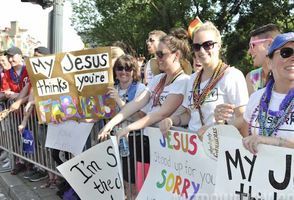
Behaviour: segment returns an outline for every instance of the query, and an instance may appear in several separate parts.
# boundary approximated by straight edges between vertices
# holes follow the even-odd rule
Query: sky
[[[52,7],[44,10],[40,5],[30,3],[26,2],[21,2],[21,0],[0,0],[2,4],[0,14],[0,28],[3,29],[6,27],[10,27],[10,21],[19,21],[20,27],[24,29],[28,29],[29,34],[41,42],[41,45],[47,46],[48,24],[48,14],[52,9]],[[65,0],[63,16],[63,51],[69,51],[78,50],[83,48],[83,44],[80,38],[76,33],[71,25],[70,19],[72,11],[70,3]]]

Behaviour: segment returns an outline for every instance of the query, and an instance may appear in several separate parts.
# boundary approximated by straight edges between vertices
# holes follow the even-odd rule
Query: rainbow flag
[[[199,17],[197,16],[189,25],[188,29],[188,33],[191,39],[192,38],[193,40],[193,34],[198,28],[199,30],[199,27],[203,24]]]

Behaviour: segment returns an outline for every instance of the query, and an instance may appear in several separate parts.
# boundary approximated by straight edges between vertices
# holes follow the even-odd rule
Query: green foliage
[[[221,32],[223,37],[224,56],[229,64],[233,65],[241,69],[245,73],[251,69],[252,63],[247,53],[249,37],[250,31],[258,26],[270,23],[275,23],[279,25],[282,31],[293,31],[294,27],[294,20],[293,15],[294,5],[293,0],[194,0],[93,0],[80,0],[72,4],[74,14],[72,20],[74,26],[85,43],[91,46],[99,46],[110,45],[116,41],[122,41],[130,45],[139,53],[143,53],[147,56],[145,41],[149,32],[156,29],[167,32],[174,27],[182,27],[187,28],[190,22],[195,16],[199,16],[203,21],[208,20],[214,22]]]

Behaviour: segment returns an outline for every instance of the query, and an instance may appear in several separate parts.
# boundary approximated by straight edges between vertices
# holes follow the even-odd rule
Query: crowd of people
[[[164,136],[172,126],[183,127],[196,134],[201,138],[207,129],[216,124],[228,124],[236,126],[243,138],[244,147],[254,154],[258,152],[258,144],[266,144],[290,148],[294,148],[294,127],[293,122],[294,100],[294,58],[293,54],[294,46],[294,32],[280,33],[279,28],[273,24],[268,24],[257,28],[251,32],[248,52],[252,58],[255,69],[244,76],[237,66],[232,66],[221,58],[222,42],[220,32],[212,22],[206,21],[194,31],[190,39],[186,30],[181,28],[174,29],[168,34],[159,30],[154,30],[149,33],[146,43],[151,59],[147,61],[142,71],[142,57],[136,59],[132,52],[117,43],[117,47],[112,47],[112,59],[115,84],[108,88],[108,95],[117,103],[117,113],[98,133],[98,140],[103,141],[113,134],[117,136],[119,140],[124,137],[129,141],[130,154],[128,156],[132,164],[129,164],[126,157],[122,157],[123,165],[123,176],[125,181],[130,183],[132,190],[132,199],[136,196],[142,186],[146,174],[141,174],[141,168],[148,172],[150,159],[149,148],[149,139],[139,131],[149,126],[158,126]],[[1,75],[1,98],[13,101],[10,108],[11,111],[19,109],[21,104],[26,104],[23,120],[19,126],[19,132],[22,133],[26,126],[34,104],[33,92],[22,56],[21,50],[16,47],[11,47],[0,57]],[[42,174],[44,178],[48,178],[48,173],[40,169],[29,172],[26,177],[31,180],[31,175]],[[35,56],[41,56],[50,53],[44,46],[35,49]],[[12,174],[17,174],[23,167],[23,161],[17,159]],[[45,187],[56,185],[57,177],[49,172],[49,180]],[[1,153],[0,159],[5,160],[5,152]],[[36,168],[31,165],[28,169]],[[45,144],[43,139],[40,143]],[[140,148],[144,150],[143,155]]]
[[[150,53],[155,52],[154,57],[157,63],[160,74],[151,76],[152,70],[148,70],[151,61],[147,62],[147,87],[137,98],[122,107],[120,112],[105,125],[98,136],[99,140],[107,138],[116,126],[137,112],[144,116],[114,131],[117,138],[126,137],[131,139],[129,133],[150,126],[158,126],[164,136],[172,126],[187,128],[190,131],[195,132],[200,138],[210,126],[217,124],[230,124],[238,128],[243,138],[244,147],[254,154],[257,153],[258,144],[266,144],[290,148],[294,148],[294,127],[292,123],[293,114],[294,74],[294,58],[293,54],[294,40],[294,32],[285,33],[281,34],[278,27],[272,23],[259,27],[251,32],[248,52],[252,57],[254,66],[258,68],[248,73],[245,79],[241,71],[235,67],[231,66],[221,59],[220,53],[222,46],[221,36],[219,31],[212,22],[205,22],[193,32],[191,56],[193,60],[192,66],[194,71],[192,75],[186,72],[182,61],[190,50],[186,39],[176,34],[170,33],[155,37],[151,34],[147,40],[148,49]],[[137,192],[141,189],[141,175],[137,174]],[[141,166],[148,172],[148,167],[137,165],[137,172]],[[149,152],[148,146],[144,147],[144,152]]]

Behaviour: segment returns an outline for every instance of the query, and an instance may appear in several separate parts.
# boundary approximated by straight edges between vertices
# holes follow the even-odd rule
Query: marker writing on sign
[[[55,56],[54,55],[52,56],[41,57],[35,58],[30,58],[29,60],[33,70],[34,74],[39,74],[39,73],[44,75],[49,78],[51,78],[51,75],[52,73],[55,60]]]
[[[62,59],[61,64],[63,72],[66,73],[81,71],[83,71],[93,69],[104,68],[108,67],[108,54],[106,53],[89,55],[75,56],[74,56],[71,54],[67,53],[65,57]]]

